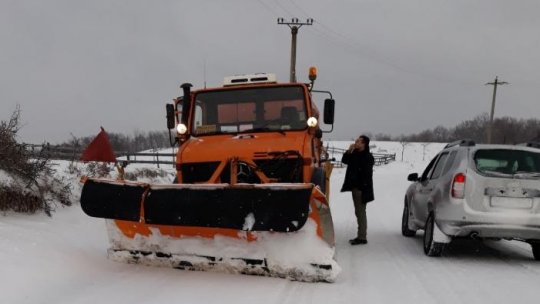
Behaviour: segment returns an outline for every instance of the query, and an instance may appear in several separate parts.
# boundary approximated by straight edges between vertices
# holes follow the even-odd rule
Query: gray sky
[[[472,0],[394,0],[350,0],[346,1],[300,0],[157,1],[141,0],[0,0],[0,119],[7,120],[18,103],[21,107],[24,126],[20,134],[20,140],[35,143],[44,141],[59,142],[77,136],[96,135],[102,125],[107,131],[131,134],[135,131],[165,130],[164,104],[180,94],[179,84],[190,81],[196,88],[204,85],[205,74],[208,87],[220,86],[224,76],[258,72],[274,72],[282,82],[289,79],[290,29],[275,22],[278,17],[314,18],[314,25],[301,28],[298,39],[297,78],[306,82],[309,65],[318,66],[317,89],[331,90],[336,100],[336,125],[330,139],[348,139],[364,132],[399,134],[416,132],[439,125],[449,127],[489,110],[493,87],[483,85],[498,77],[512,84],[498,89],[496,116],[513,116],[519,118],[540,118],[538,90],[540,86],[540,1]]]

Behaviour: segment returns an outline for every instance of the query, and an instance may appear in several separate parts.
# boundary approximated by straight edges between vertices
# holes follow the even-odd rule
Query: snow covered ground
[[[9,214],[0,216],[0,303],[257,303],[538,303],[540,296],[540,263],[533,260],[529,245],[517,242],[502,241],[494,242],[454,241],[441,258],[431,258],[424,256],[421,243],[422,231],[413,239],[402,237],[400,231],[403,197],[408,184],[406,177],[408,173],[421,172],[429,160],[442,148],[443,144],[431,144],[426,147],[426,154],[423,161],[423,145],[415,144],[406,145],[403,162],[400,157],[402,147],[399,143],[375,142],[371,152],[384,152],[397,153],[395,162],[376,168],[374,176],[376,200],[368,205],[368,245],[351,247],[347,241],[354,236],[356,225],[350,193],[339,193],[345,169],[333,169],[331,203],[336,233],[337,260],[343,269],[335,283],[303,283],[274,278],[202,272],[194,272],[118,263],[107,259],[108,243],[104,220],[87,217],[76,203],[73,207],[59,208],[50,218],[43,214],[31,215]],[[74,192],[79,193],[79,186],[74,179]],[[335,146],[346,147],[350,143],[338,142]],[[65,164],[60,164],[59,171],[64,170]]]

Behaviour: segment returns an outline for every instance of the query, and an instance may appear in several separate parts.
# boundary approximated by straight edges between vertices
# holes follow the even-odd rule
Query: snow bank
[[[336,234],[337,261],[344,268],[333,284],[307,284],[272,278],[187,271],[116,263],[107,258],[108,239],[105,220],[87,217],[78,206],[59,208],[51,219],[43,214],[31,215],[11,214],[0,219],[0,266],[4,275],[0,276],[1,302],[22,304],[49,303],[72,303],[76,304],[113,303],[247,303],[397,303],[514,303],[518,294],[520,303],[538,303],[540,272],[537,261],[533,261],[530,246],[520,242],[480,242],[458,241],[452,243],[448,249],[448,255],[437,259],[425,257],[422,250],[422,232],[412,238],[403,238],[400,231],[403,196],[409,183],[406,178],[409,173],[422,172],[429,161],[445,145],[441,144],[428,144],[424,158],[422,144],[414,143],[406,147],[401,161],[401,145],[396,142],[372,142],[377,146],[371,150],[385,149],[391,153],[397,153],[396,161],[376,168],[374,175],[375,201],[367,206],[369,244],[362,246],[349,246],[348,239],[354,236],[356,225],[351,194],[339,192],[346,168],[335,168],[331,180],[331,197],[330,201]],[[272,244],[271,239],[267,244],[279,257],[281,244]],[[238,252],[234,245],[225,240],[229,253]],[[79,187],[78,177],[71,177],[73,187]],[[352,142],[343,142],[345,148]],[[297,252],[292,252],[291,260]],[[74,194],[81,193],[74,189]]]

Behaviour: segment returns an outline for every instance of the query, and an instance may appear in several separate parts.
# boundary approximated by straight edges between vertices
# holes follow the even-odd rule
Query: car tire
[[[445,245],[444,243],[439,243],[434,241],[435,217],[433,212],[431,212],[428,217],[425,224],[424,231],[425,229],[423,241],[424,253],[428,256],[432,257],[436,257],[441,256]]]
[[[533,256],[535,260],[540,261],[540,241],[532,241],[534,242],[529,242],[530,246],[531,245]]]
[[[406,237],[412,237],[416,235],[416,231],[414,230],[410,230],[409,227],[409,212],[410,214],[409,207],[409,203],[405,200],[403,212],[401,229],[402,231],[402,235]]]

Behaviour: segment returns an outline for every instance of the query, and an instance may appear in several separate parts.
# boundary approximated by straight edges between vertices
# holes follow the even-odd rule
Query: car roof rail
[[[474,140],[466,139],[461,139],[463,140],[458,140],[447,144],[445,147],[445,149],[450,147],[457,146],[465,146],[469,147],[471,146],[475,146],[476,144]]]
[[[527,143],[515,144],[519,146],[524,146],[529,147],[536,148],[540,149],[540,142],[525,142]]]

